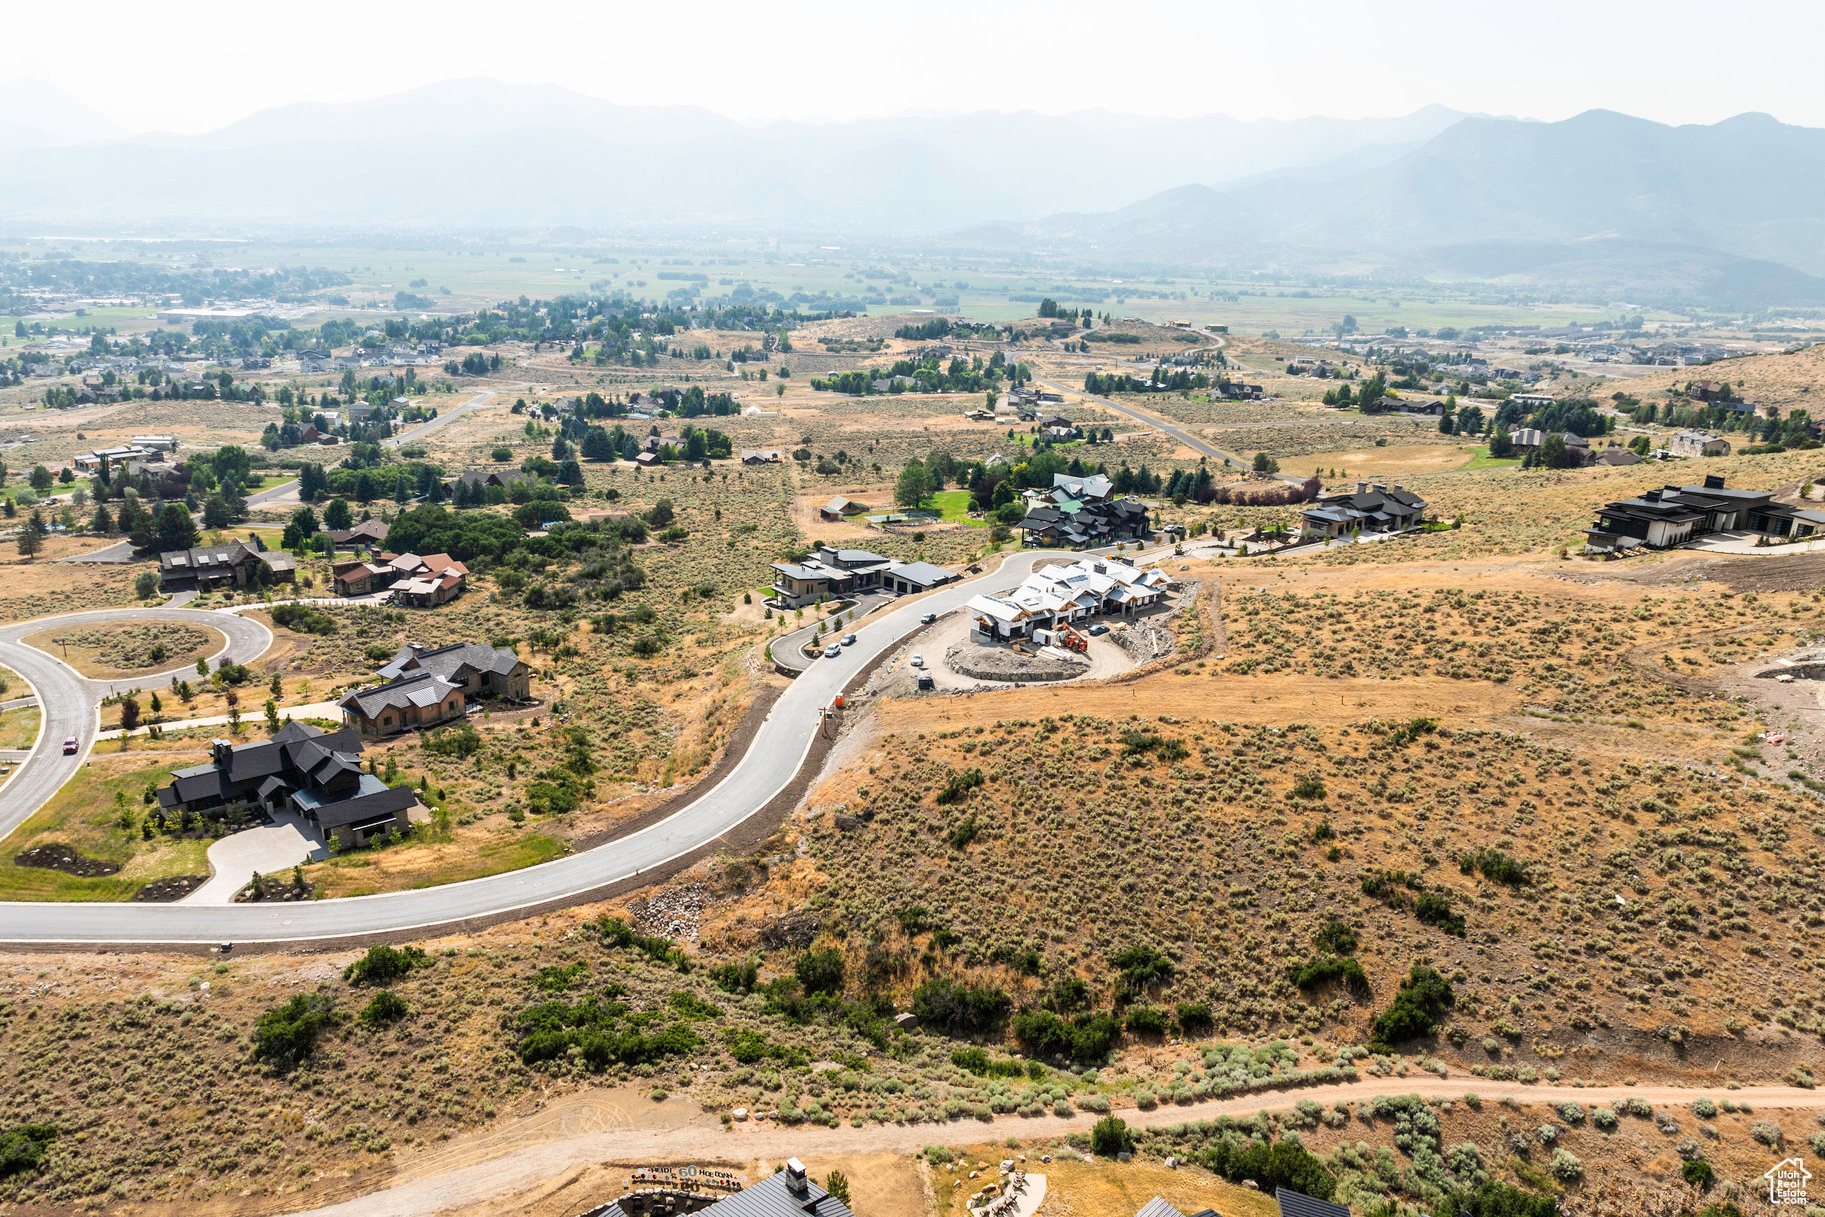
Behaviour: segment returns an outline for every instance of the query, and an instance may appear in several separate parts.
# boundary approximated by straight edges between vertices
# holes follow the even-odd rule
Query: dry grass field
[[[226,645],[226,637],[217,629],[192,624],[113,622],[90,626],[54,628],[25,636],[24,643],[57,657],[83,675],[95,679],[112,680],[188,666],[219,653]]]

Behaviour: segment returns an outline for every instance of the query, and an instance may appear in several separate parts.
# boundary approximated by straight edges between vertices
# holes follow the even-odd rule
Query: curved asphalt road
[[[19,640],[42,630],[123,621],[182,621],[207,625],[224,633],[228,646],[210,657],[211,667],[224,658],[243,663],[257,658],[272,645],[272,634],[263,624],[230,614],[179,608],[121,608],[79,612],[0,627],[0,666],[10,667],[33,686],[43,713],[38,739],[28,758],[0,788],[0,839],[8,835],[40,808],[79,770],[99,734],[99,703],[103,698],[127,690],[166,687],[176,679],[196,676],[194,665],[123,681],[101,681],[84,678],[58,659]],[[75,735],[79,748],[73,756],[62,753],[62,740]]]
[[[466,919],[496,915],[583,894],[643,873],[719,838],[756,813],[794,779],[819,731],[820,713],[861,669],[918,627],[921,614],[954,610],[986,587],[1016,581],[1058,552],[1041,550],[1013,554],[995,571],[909,599],[860,632],[860,641],[836,659],[818,661],[783,691],[735,768],[714,787],[663,821],[588,851],[529,868],[434,888],[299,904],[207,907],[171,904],[0,902],[0,942],[46,944],[192,945],[222,942],[299,942],[433,928]],[[28,661],[41,696],[63,703],[73,688],[70,674],[57,675],[55,662]],[[39,746],[70,733],[92,739],[93,711],[85,709],[80,731],[65,716],[45,728]],[[1,797],[19,810],[0,814],[0,821],[23,819],[56,784],[34,798],[9,790]],[[9,663],[24,647],[0,643],[0,663]],[[228,615],[192,612],[222,629]],[[45,627],[41,622],[0,632],[0,638]],[[119,619],[120,613],[104,612],[97,619]]]

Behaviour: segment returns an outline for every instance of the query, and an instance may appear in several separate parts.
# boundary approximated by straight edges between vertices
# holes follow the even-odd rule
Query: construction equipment
[[[1080,652],[1087,652],[1088,646],[1088,639],[1069,624],[1060,624],[1055,631],[1055,643],[1062,647]]]

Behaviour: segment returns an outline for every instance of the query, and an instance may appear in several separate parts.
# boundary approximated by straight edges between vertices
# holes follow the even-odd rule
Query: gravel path
[[[1028,1118],[1013,1116],[948,1124],[870,1124],[861,1128],[785,1127],[769,1121],[722,1127],[718,1117],[700,1113],[686,1122],[643,1128],[613,1127],[574,1132],[561,1112],[542,1112],[523,1128],[520,1122],[459,1139],[408,1166],[388,1189],[341,1203],[301,1212],[297,1217],[425,1217],[450,1209],[485,1204],[591,1164],[615,1162],[684,1162],[915,1151],[930,1143],[993,1142],[1010,1135],[1033,1139],[1088,1131],[1100,1116],[1096,1113]],[[1731,1098],[1757,1108],[1825,1110],[1825,1091],[1770,1086],[1735,1090],[1670,1087],[1578,1087],[1495,1082],[1467,1076],[1447,1078],[1367,1078],[1354,1083],[1266,1092],[1181,1106],[1166,1104],[1149,1113],[1127,1108],[1118,1113],[1132,1126],[1153,1127],[1287,1108],[1303,1098],[1323,1104],[1409,1094],[1454,1099],[1474,1091],[1487,1103],[1510,1095],[1529,1104],[1574,1100],[1587,1107],[1627,1094],[1658,1106],[1684,1106],[1696,1097]]]

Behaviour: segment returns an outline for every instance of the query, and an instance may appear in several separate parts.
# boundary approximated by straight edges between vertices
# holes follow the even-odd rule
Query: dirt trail
[[[530,1122],[458,1140],[446,1149],[401,1171],[390,1188],[293,1217],[419,1217],[490,1202],[596,1163],[716,1162],[799,1156],[915,1151],[928,1143],[986,1142],[1014,1134],[1030,1140],[1088,1131],[1100,1115],[1081,1112],[1070,1117],[1000,1117],[991,1121],[940,1125],[872,1124],[862,1128],[789,1128],[771,1123],[725,1126],[674,1101],[655,1115],[674,1122],[636,1129],[617,1119],[583,1116],[589,1095],[551,1106]],[[1129,1108],[1120,1113],[1132,1126],[1151,1127],[1285,1108],[1304,1098],[1324,1103],[1413,1093],[1428,1098],[1458,1098],[1472,1091],[1488,1102],[1510,1096],[1531,1104],[1574,1100],[1586,1105],[1627,1095],[1658,1105],[1683,1105],[1700,1096],[1729,1097],[1757,1108],[1825,1109],[1825,1091],[1760,1086],[1733,1090],[1656,1086],[1599,1086],[1527,1085],[1460,1076],[1426,1077],[1370,1078],[1354,1083],[1276,1091],[1141,1112]]]

